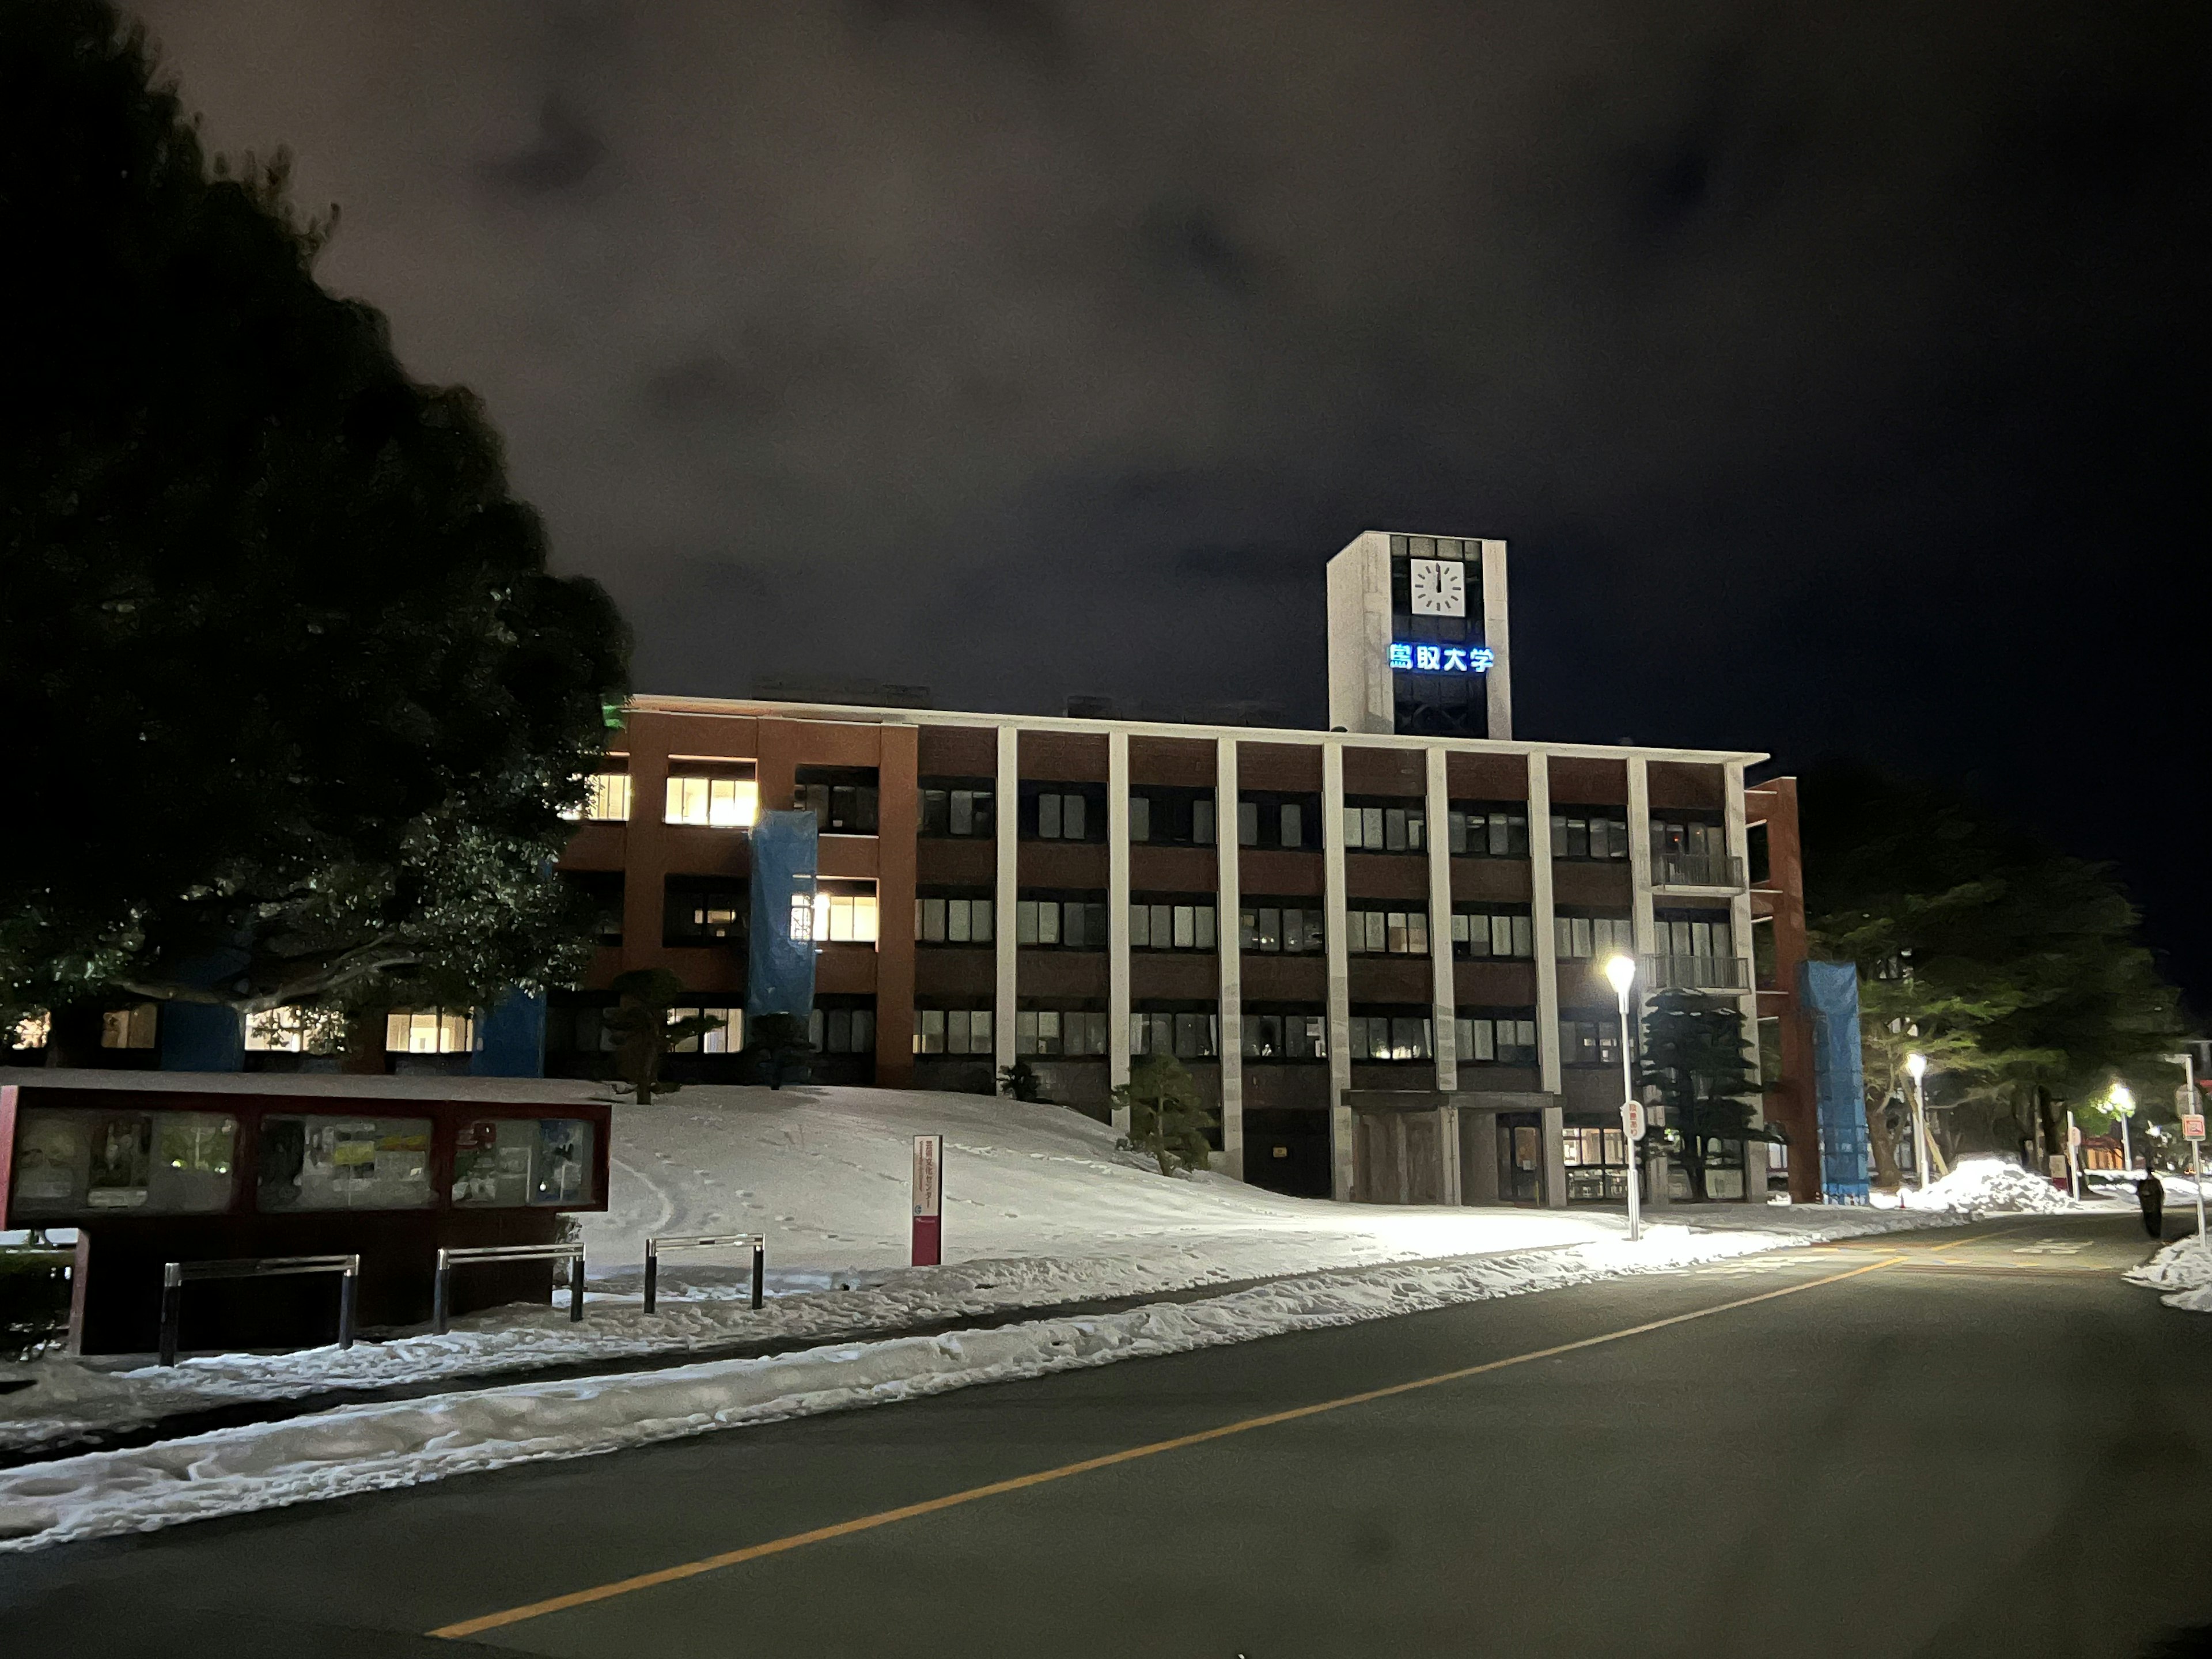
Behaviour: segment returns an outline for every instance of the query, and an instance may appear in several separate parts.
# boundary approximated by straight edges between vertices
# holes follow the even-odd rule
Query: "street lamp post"
[[[1913,1086],[1913,1114],[1916,1162],[1921,1190],[1925,1193],[1929,1186],[1929,1145],[1925,1121],[1923,1079],[1927,1067],[1927,1057],[1920,1052],[1908,1054],[1906,1065]]]
[[[2196,1193],[2199,1251],[2205,1249],[2206,1217],[2200,1167],[2200,1140],[2192,1137],[2190,1140],[2191,1182]],[[2186,1079],[2185,1104],[2190,1110],[2201,1112],[2202,1105],[2197,1096],[2192,1055],[2185,1052],[2166,1056],[2167,1060],[2182,1066]]]
[[[1617,993],[1620,1016],[1620,1042],[1624,1093],[1620,1113],[1628,1162],[1626,1198],[1630,1240],[1640,1240],[1640,1207],[1639,1177],[1643,1162],[1640,1153],[1641,1109],[1634,1096],[1630,1054],[1631,1024],[1630,994],[1636,971],[1635,961],[1625,953],[1614,955],[1605,963],[1604,973]]]
[[[2115,1083],[2109,1096],[2111,1115],[2118,1120],[2122,1131],[2124,1170],[2131,1173],[2133,1168],[2129,1121],[2136,1106],[2130,1091],[2123,1084]]]

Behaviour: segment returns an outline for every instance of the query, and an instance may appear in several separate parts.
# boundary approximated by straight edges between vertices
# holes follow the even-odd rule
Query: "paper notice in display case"
[[[86,1196],[87,1207],[98,1209],[137,1208],[148,1201],[151,1133],[150,1119],[143,1114],[113,1117],[97,1123],[93,1130]]]

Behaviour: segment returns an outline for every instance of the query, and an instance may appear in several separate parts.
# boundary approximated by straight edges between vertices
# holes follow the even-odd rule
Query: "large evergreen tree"
[[[1676,988],[1658,992],[1644,1016],[1642,1052],[1636,1067],[1639,1084],[1655,1090],[1666,1110],[1666,1126],[1695,1200],[1706,1200],[1709,1163],[1715,1141],[1770,1139],[1770,1132],[1753,1124],[1759,1087],[1740,1006],[1731,999]]]
[[[243,1009],[429,999],[464,1003],[571,976],[590,954],[590,927],[550,871],[627,672],[621,623],[596,584],[550,575],[539,520],[508,492],[499,444],[471,393],[413,382],[397,362],[380,314],[324,290],[312,267],[336,216],[304,220],[289,203],[285,161],[213,163],[141,35],[101,0],[21,0],[0,10],[0,309],[9,322],[7,394],[0,404],[0,687],[15,733],[0,885],[0,1006],[81,1011],[138,997],[219,1002]]]
[[[2058,1149],[2057,1102],[2094,1103],[2124,1079],[2152,1107],[2170,1097],[2174,1070],[2163,1059],[2180,1035],[2178,1000],[2136,935],[2138,915],[2108,868],[2065,855],[1949,793],[1854,766],[1830,765],[1808,775],[1801,786],[1808,920],[1818,951],[1860,965],[1868,1115],[1881,1182],[1897,1182],[1893,1139],[1908,1115],[1886,1109],[1905,1090],[1905,1056],[1916,1050],[1929,1056],[1929,1097],[1937,1133],[1957,1150],[2018,1150],[2041,1129],[2046,1146]]]

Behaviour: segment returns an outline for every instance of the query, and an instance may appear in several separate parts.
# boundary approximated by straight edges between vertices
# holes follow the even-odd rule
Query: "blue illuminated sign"
[[[1493,666],[1494,654],[1487,647],[1467,647],[1439,644],[1394,642],[1389,647],[1389,665],[1392,669],[1423,672],[1486,673]]]

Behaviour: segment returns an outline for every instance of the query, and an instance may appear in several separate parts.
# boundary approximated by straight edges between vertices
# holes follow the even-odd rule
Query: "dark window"
[[[1631,919],[1624,914],[1568,911],[1555,913],[1555,951],[1560,961],[1591,960],[1601,963],[1620,954],[1635,955]]]
[[[1204,789],[1148,787],[1131,791],[1129,804],[1131,842],[1170,845],[1213,845],[1217,839],[1215,791]]]
[[[1103,785],[1046,783],[1021,786],[1021,833],[1025,839],[1099,843],[1105,839],[1105,792]]]
[[[664,945],[672,948],[740,943],[746,938],[750,902],[749,887],[726,878],[678,877],[665,878],[664,915]]]
[[[1077,1057],[1104,1056],[1108,1050],[1108,1016],[1103,1008],[1086,1006],[1038,1006],[1017,1009],[1015,1053],[1023,1055]]]
[[[1216,908],[1212,899],[1186,893],[1178,895],[1144,895],[1133,896],[1130,907],[1130,944],[1133,950],[1210,952],[1216,951]]]
[[[965,1005],[950,1007],[940,1006],[915,1008],[913,1052],[918,1054],[994,1055],[993,1009],[988,1006]]]
[[[1348,1048],[1351,1060],[1362,1062],[1426,1061],[1433,1058],[1432,1024],[1430,1016],[1418,1008],[1387,1006],[1353,1009],[1348,1025]]]
[[[1449,850],[1454,855],[1526,859],[1528,854],[1528,818],[1525,804],[1452,803],[1448,814]]]
[[[1747,846],[1750,882],[1754,886],[1766,886],[1771,879],[1770,843],[1768,825],[1764,822],[1747,826]]]
[[[1352,955],[1380,955],[1427,956],[1431,950],[1427,912],[1420,906],[1389,906],[1358,904],[1346,909],[1346,950]]]
[[[1016,899],[1016,938],[1018,946],[1098,951],[1107,949],[1107,902],[1103,892],[1054,892],[1025,889]]]
[[[1244,899],[1240,906],[1239,941],[1243,951],[1263,953],[1316,953],[1324,950],[1323,909],[1320,900],[1310,898],[1279,899],[1255,897]]]
[[[826,1054],[872,1054],[875,1046],[874,1012],[872,1006],[816,1006],[809,1016],[809,1039],[817,1053]]]
[[[604,945],[620,945],[623,938],[624,894],[624,875],[619,872],[562,872],[562,879],[587,903],[595,920],[598,941]]]
[[[1344,809],[1344,830],[1346,850],[1369,852],[1423,853],[1426,847],[1425,808],[1419,800],[1402,798],[1347,797]]]
[[[1571,1066],[1618,1067],[1620,1062],[1619,1017],[1617,1012],[1595,1011],[1569,1011],[1563,1013],[1559,1023],[1562,1065]]]
[[[951,888],[928,888],[919,892],[916,898],[915,937],[917,943],[952,945],[988,945],[994,940],[994,898],[984,890]]]
[[[1212,1003],[1143,1002],[1133,1009],[1131,1019],[1131,1055],[1169,1055],[1185,1060],[1214,1058],[1218,1054],[1218,1017]]]
[[[1595,861],[1625,860],[1628,856],[1627,824],[1625,807],[1557,807],[1551,817],[1551,849],[1553,859]]]
[[[1245,1060],[1261,1062],[1290,1062],[1323,1060],[1327,1055],[1327,1022],[1325,1010],[1318,1006],[1247,1006],[1243,1014],[1241,1048]]]
[[[1455,1017],[1456,1054],[1462,1066],[1492,1064],[1532,1067],[1540,1064],[1535,1010],[1525,1009],[1459,1009]]]
[[[927,778],[921,780],[918,793],[918,831],[922,836],[989,839],[994,832],[994,786],[988,779]]]
[[[1527,908],[1510,905],[1456,904],[1451,920],[1452,954],[1459,959],[1532,959],[1534,955],[1533,916]]]
[[[814,811],[821,834],[873,835],[878,832],[878,773],[874,768],[838,768],[801,766],[795,772],[794,810]]]
[[[1240,846],[1298,850],[1318,848],[1321,843],[1321,798],[1316,794],[1249,792],[1240,795],[1238,805],[1238,838]]]

